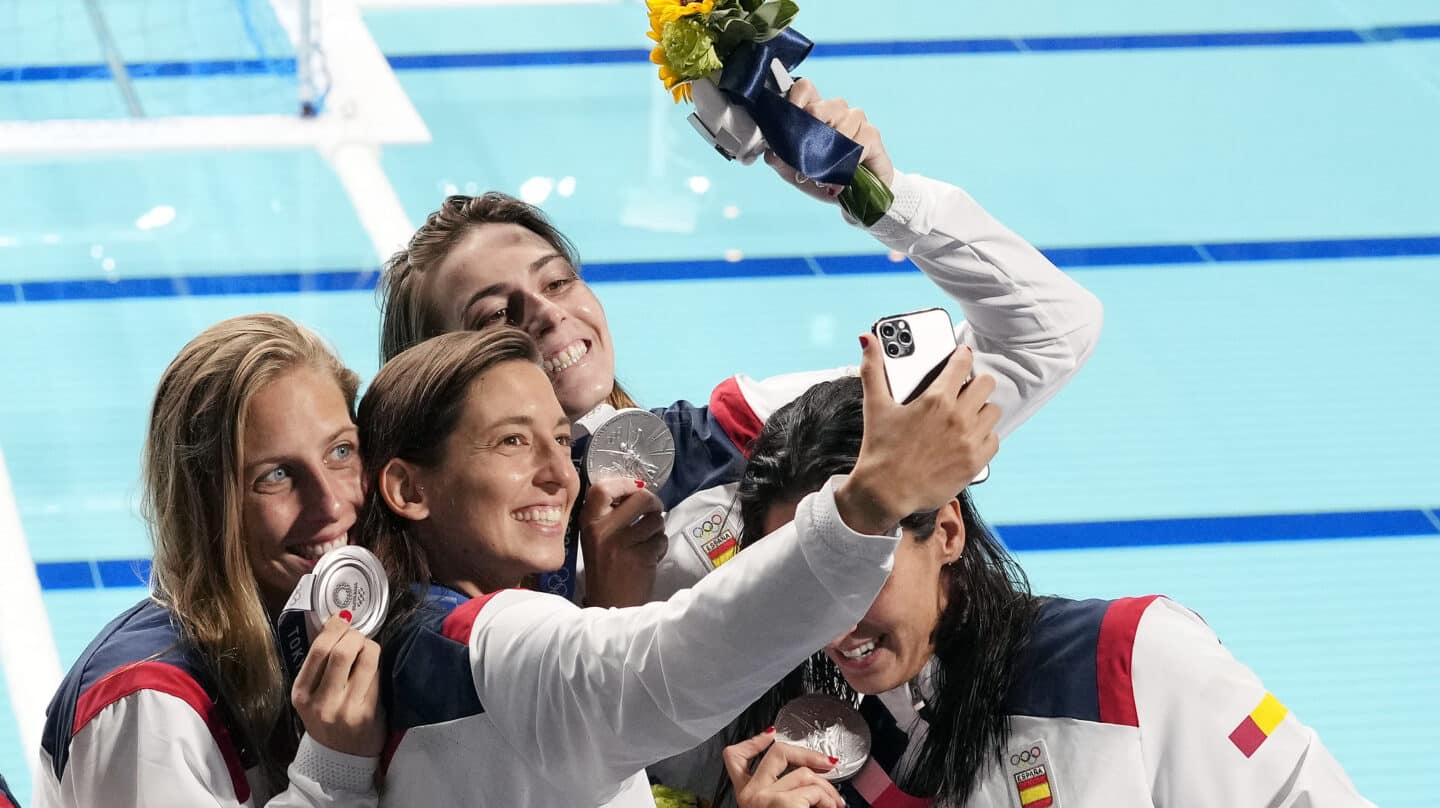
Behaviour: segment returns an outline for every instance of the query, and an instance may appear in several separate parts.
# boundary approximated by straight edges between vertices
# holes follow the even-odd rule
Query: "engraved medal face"
[[[673,467],[675,450],[674,440],[664,420],[648,411],[636,408],[624,408],[616,411],[614,415],[594,429],[585,456],[585,468],[588,479],[593,482],[603,479],[626,478],[643,480],[650,489],[657,489],[669,479]]]
[[[349,612],[351,625],[368,637],[374,637],[383,624],[388,607],[388,581],[383,566],[371,552],[358,546],[345,546],[327,553],[317,562],[312,574],[314,578],[307,617],[313,631],[318,632],[329,616]]]
[[[871,744],[871,735],[867,724],[859,712],[837,698],[823,695],[809,695],[794,699],[782,707],[774,722],[777,739],[840,759],[834,768],[821,776],[833,782],[844,781],[855,775],[869,759]]]

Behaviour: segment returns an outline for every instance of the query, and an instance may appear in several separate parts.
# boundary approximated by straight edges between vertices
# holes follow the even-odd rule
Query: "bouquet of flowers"
[[[859,165],[863,148],[784,99],[793,81],[790,73],[810,52],[814,44],[789,26],[799,10],[794,0],[646,0],[651,27],[648,36],[656,43],[650,57],[659,67],[659,77],[677,102],[690,100],[697,110],[689,117],[693,125],[721,154],[748,164],[768,148],[798,172],[797,180],[843,186],[839,201],[848,214],[868,226],[879,220],[893,201],[893,194],[871,171]]]

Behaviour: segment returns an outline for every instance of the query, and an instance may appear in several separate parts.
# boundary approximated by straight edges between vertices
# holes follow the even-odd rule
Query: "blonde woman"
[[[144,451],[143,508],[155,549],[150,596],[113,620],[79,657],[48,708],[36,794],[39,808],[246,806],[362,806],[375,804],[373,774],[385,731],[378,705],[378,646],[335,617],[321,632],[290,690],[283,679],[271,623],[298,581],[325,551],[346,544],[361,501],[360,462],[353,410],[358,380],[315,335],[281,316],[257,315],[222,321],[188,343],[166,369],[155,394]],[[305,729],[300,738],[286,696]]]

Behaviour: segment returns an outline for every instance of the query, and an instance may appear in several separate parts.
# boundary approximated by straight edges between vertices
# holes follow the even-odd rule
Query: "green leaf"
[[[788,26],[798,12],[798,6],[791,0],[764,0],[749,17],[750,22],[755,26],[759,35],[759,41],[765,41],[777,35]]]
[[[726,58],[742,43],[756,40],[757,33],[753,26],[744,19],[736,17],[725,20],[718,27],[711,25],[715,43],[715,51],[722,61]]]

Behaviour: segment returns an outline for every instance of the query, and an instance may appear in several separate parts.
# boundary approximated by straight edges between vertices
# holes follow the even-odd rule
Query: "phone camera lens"
[[[895,337],[896,331],[895,326],[889,323],[885,323],[880,328],[880,335],[884,338],[888,339]]]
[[[902,345],[909,345],[912,340],[911,334],[907,331],[901,331],[898,335],[898,342]]]
[[[900,354],[900,347],[894,343],[886,343],[885,350],[888,356],[895,357]]]

